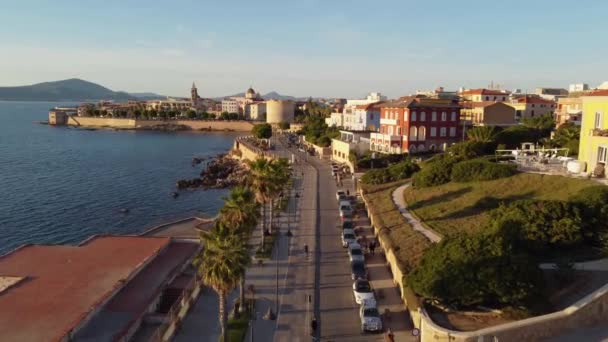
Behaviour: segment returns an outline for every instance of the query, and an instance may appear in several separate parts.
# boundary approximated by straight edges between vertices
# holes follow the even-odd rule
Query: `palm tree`
[[[467,138],[471,141],[486,143],[494,142],[498,133],[497,129],[493,126],[478,126],[480,127],[475,127],[471,129],[467,133]]]
[[[203,252],[196,258],[195,263],[198,267],[198,271],[201,276],[204,283],[213,288],[219,297],[219,309],[218,311],[222,334],[224,342],[228,342],[228,337],[226,329],[227,322],[226,301],[226,294],[237,286],[236,285],[243,276],[249,261],[249,256],[246,245],[240,234],[236,234],[233,229],[219,220],[212,229],[201,233],[201,242],[203,246]]]
[[[271,190],[270,199],[271,203],[270,208],[270,218],[269,227],[272,233],[273,221],[274,199],[281,194],[283,189],[289,180],[290,175],[289,172],[289,166],[288,159],[283,158],[272,160],[269,164],[269,174],[272,184],[274,185]]]
[[[272,182],[269,164],[268,160],[262,157],[259,157],[255,160],[249,162],[250,174],[247,181],[248,185],[255,193],[256,200],[261,204],[262,210],[262,223],[261,227],[262,231],[262,244],[264,243],[266,230],[266,204],[269,201],[274,190],[274,185]]]
[[[220,211],[219,220],[231,228],[236,233],[241,234],[243,241],[247,241],[251,230],[256,226],[260,216],[259,208],[260,206],[255,199],[255,194],[248,187],[238,186],[232,189],[228,198],[225,199],[224,206]],[[240,302],[239,310],[244,309],[245,295],[245,273],[240,280]]]

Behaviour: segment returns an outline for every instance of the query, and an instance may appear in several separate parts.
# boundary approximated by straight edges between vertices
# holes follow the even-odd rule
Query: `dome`
[[[245,97],[249,99],[252,99],[256,97],[256,93],[254,89],[251,86],[246,92]]]

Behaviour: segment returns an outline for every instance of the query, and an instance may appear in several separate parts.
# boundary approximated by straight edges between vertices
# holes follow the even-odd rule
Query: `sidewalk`
[[[403,194],[405,189],[410,186],[410,182],[399,187],[392,193],[393,201],[399,210],[402,215],[412,227],[415,230],[419,232],[429,239],[431,242],[436,243],[440,242],[442,238],[439,234],[423,226],[421,222],[414,217],[412,215],[406,208],[405,200]]]

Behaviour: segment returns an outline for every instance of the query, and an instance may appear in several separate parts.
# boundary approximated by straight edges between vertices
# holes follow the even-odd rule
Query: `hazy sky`
[[[96,82],[115,90],[188,96],[191,81],[196,81],[201,96],[219,96],[243,91],[251,85],[262,93],[275,90],[283,94],[302,96],[359,97],[370,91],[380,91],[392,97],[441,85],[449,88],[486,86],[492,80],[509,88],[532,89],[537,86],[567,87],[569,83],[586,82],[594,86],[608,79],[608,0],[562,0],[454,1],[450,0],[346,1],[328,0],[232,1],[228,0],[122,1],[60,1],[0,0],[0,86],[19,85],[76,77]]]

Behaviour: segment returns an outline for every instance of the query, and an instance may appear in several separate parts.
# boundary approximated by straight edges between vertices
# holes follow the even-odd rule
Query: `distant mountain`
[[[97,84],[79,79],[74,78],[65,80],[50,82],[39,83],[34,85],[10,87],[0,87],[0,100],[33,101],[82,101],[107,100],[124,101],[135,98],[135,96],[121,91],[114,91]]]
[[[293,96],[283,95],[282,95],[275,91],[271,91],[263,95],[261,95],[261,97],[267,100],[271,99],[278,100],[297,100],[297,98]],[[221,97],[214,98],[217,100],[220,100],[225,98],[234,97],[245,97],[245,92]]]

